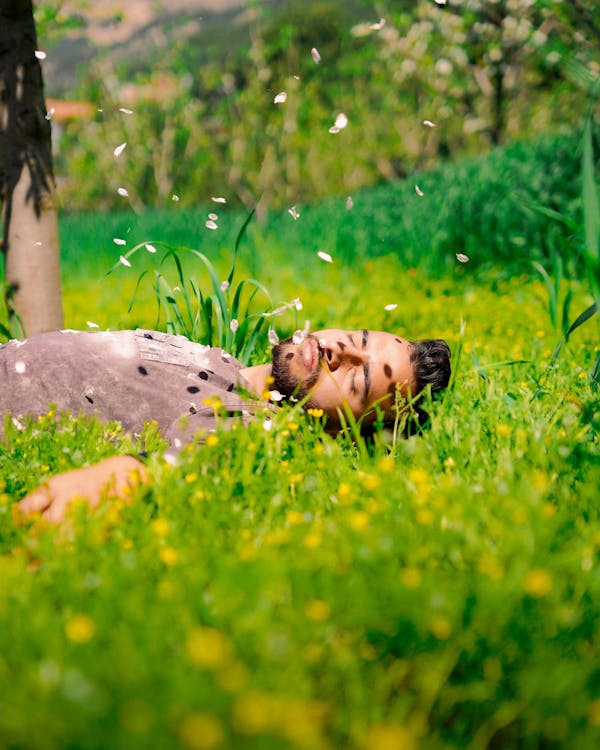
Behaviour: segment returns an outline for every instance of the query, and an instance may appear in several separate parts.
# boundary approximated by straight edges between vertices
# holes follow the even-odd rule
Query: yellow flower
[[[318,418],[322,417],[324,413],[322,409],[318,408],[310,408],[306,410],[308,414],[313,417]]]
[[[183,721],[179,729],[179,735],[183,744],[191,750],[211,750],[220,744],[223,739],[223,730],[218,719],[206,713],[194,713],[187,716]]]
[[[298,511],[294,510],[289,510],[286,514],[286,518],[287,522],[293,525],[299,524],[303,522],[304,520],[303,514]]]
[[[363,746],[367,750],[415,750],[416,746],[415,740],[412,734],[405,728],[399,725],[390,723],[381,723],[373,726],[369,731]]]
[[[168,534],[169,528],[169,524],[167,520],[160,517],[153,520],[151,524],[153,530],[156,535],[160,537],[164,537]]]
[[[400,577],[405,587],[411,589],[416,588],[420,585],[422,580],[422,576],[421,572],[417,569],[413,567],[408,567],[403,569],[400,573]]]
[[[219,441],[219,439],[217,435],[213,434],[207,436],[206,441],[206,445],[209,447],[213,447],[217,445]]]
[[[361,478],[362,483],[366,490],[373,490],[377,488],[380,484],[380,479],[378,475],[372,474],[364,474]]]
[[[434,636],[439,640],[446,640],[450,635],[452,630],[450,621],[445,616],[439,615],[434,617],[430,624],[430,629]]]
[[[354,530],[360,530],[366,527],[370,521],[370,517],[368,513],[364,511],[356,511],[350,518],[350,524]]]
[[[65,632],[68,639],[77,644],[83,644],[88,642],[93,638],[96,629],[94,621],[87,615],[80,614],[71,616],[65,624]]]
[[[177,561],[178,557],[176,550],[171,547],[161,547],[159,551],[159,556],[162,562],[166,565],[170,566],[174,565]]]
[[[552,579],[548,571],[542,568],[534,568],[526,574],[523,581],[523,585],[526,593],[536,598],[540,598],[549,594],[552,589]]]
[[[191,472],[185,476],[185,481],[188,483],[194,483],[198,478],[198,474],[195,472]]]
[[[217,668],[230,661],[231,645],[226,636],[216,629],[208,627],[196,627],[187,633],[186,644],[186,652],[191,663],[195,666],[200,668],[211,669]]]
[[[511,429],[509,426],[504,423],[499,423],[496,428],[497,434],[501,437],[509,437],[511,433]]]
[[[220,399],[216,396],[210,396],[202,400],[203,404],[207,406],[212,407],[216,410],[220,409],[222,407],[222,403]]]
[[[331,612],[330,607],[324,600],[312,600],[306,604],[304,612],[309,619],[318,622],[322,622],[328,618]]]
[[[233,717],[236,728],[241,732],[247,734],[258,734],[270,728],[273,716],[273,701],[270,696],[263,693],[253,692],[241,696],[236,702],[233,709]]]
[[[434,520],[434,515],[430,509],[426,508],[422,508],[417,511],[416,515],[416,519],[418,523],[425,525],[430,523]]]
[[[444,460],[444,467],[448,469],[452,469],[456,467],[456,463],[453,457],[450,456]]]
[[[298,430],[300,428],[299,427],[298,423],[291,421],[287,423],[289,430],[293,432]]]
[[[394,467],[394,461],[391,456],[386,456],[381,458],[377,466],[378,470],[382,473],[391,473]]]
[[[303,541],[303,545],[309,549],[314,549],[320,546],[322,542],[322,538],[320,533],[316,532],[311,532],[307,534]]]

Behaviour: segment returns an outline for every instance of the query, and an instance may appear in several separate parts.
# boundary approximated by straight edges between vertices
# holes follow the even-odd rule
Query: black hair
[[[446,388],[449,382],[451,372],[450,357],[450,349],[447,343],[441,339],[429,339],[411,342],[409,349],[409,357],[413,370],[415,391],[413,396],[419,396],[429,385],[432,396]]]

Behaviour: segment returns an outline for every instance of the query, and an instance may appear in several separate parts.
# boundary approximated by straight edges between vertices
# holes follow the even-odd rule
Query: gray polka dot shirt
[[[256,404],[238,394],[237,385],[249,388],[239,373],[241,364],[223,350],[193,343],[184,337],[146,330],[102,332],[61,331],[42,334],[20,341],[14,340],[0,346],[0,437],[3,433],[5,414],[17,419],[24,416],[45,414],[52,403],[60,411],[96,415],[103,421],[116,420],[129,432],[138,433],[147,421],[155,420],[171,446],[176,449],[190,440],[200,430],[211,431],[215,428],[214,407],[206,404],[204,399],[217,396],[227,412],[247,416],[256,410]]]

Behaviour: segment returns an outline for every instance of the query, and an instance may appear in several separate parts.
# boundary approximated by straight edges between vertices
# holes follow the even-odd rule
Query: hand
[[[70,503],[76,499],[84,498],[95,508],[103,496],[126,499],[130,497],[132,490],[138,485],[148,483],[148,477],[143,464],[137,459],[131,456],[113,456],[91,466],[58,474],[45,482],[26,496],[17,504],[24,518],[36,512],[52,523],[57,523],[62,520]]]

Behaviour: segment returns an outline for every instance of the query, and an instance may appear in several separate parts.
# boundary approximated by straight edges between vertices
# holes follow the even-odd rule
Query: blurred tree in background
[[[364,186],[401,177],[417,169],[429,168],[445,158],[479,154],[499,144],[580,127],[583,114],[590,108],[599,71],[600,39],[597,16],[584,0],[567,3],[551,0],[419,0],[415,2],[348,2],[293,0],[281,3],[249,2],[241,22],[207,26],[158,50],[152,46],[131,58],[106,54],[89,67],[72,96],[91,100],[99,111],[92,119],[67,123],[60,138],[57,157],[62,205],[68,210],[125,207],[116,189],[124,186],[135,209],[169,203],[175,193],[185,205],[202,203],[218,192],[250,206],[262,195],[264,204],[277,207],[351,193]],[[335,133],[329,132],[339,112],[348,116],[348,126]],[[128,147],[115,163],[114,147],[125,141]]]

